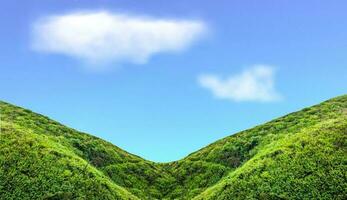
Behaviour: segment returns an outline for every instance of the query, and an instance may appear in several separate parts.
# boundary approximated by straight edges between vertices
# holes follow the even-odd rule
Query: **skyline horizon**
[[[102,0],[71,1],[67,0],[29,0],[21,3],[5,0],[0,9],[0,60],[0,99],[35,111],[69,126],[111,142],[119,147],[149,160],[164,161],[177,160],[219,139],[319,102],[346,93],[347,67],[347,39],[346,2],[333,0],[328,2],[307,1],[241,0],[232,1],[222,0],[217,3],[199,0],[166,2],[152,0],[143,4],[125,0],[116,1]]]
[[[125,147],[122,147],[115,143],[110,141],[105,138],[102,138],[92,133],[77,129],[50,117],[29,109],[30,110],[30,111],[48,118],[62,125],[82,133],[90,135],[100,139],[113,145],[130,154],[141,158],[142,159],[152,162],[157,163],[164,163],[162,164],[168,163],[175,162],[183,159],[194,153],[199,151],[209,146],[210,145],[215,143],[221,140],[248,130],[254,128],[258,126],[263,125],[278,119],[286,116],[303,110],[310,107],[318,105],[336,98],[342,97],[347,95],[347,93],[343,94],[341,94],[337,96],[331,97],[315,104],[306,106],[297,110],[292,111],[276,117],[264,122],[262,122],[258,124],[252,125],[252,126],[236,132],[230,133],[230,134],[223,137],[210,142],[192,151],[187,153],[181,157],[173,160],[168,160],[164,161],[158,160],[153,160],[144,156],[141,155],[141,154],[128,151]],[[7,102],[0,99],[0,102],[6,103],[19,108],[28,109],[24,107]],[[1,127],[1,111],[0,109],[0,129]]]

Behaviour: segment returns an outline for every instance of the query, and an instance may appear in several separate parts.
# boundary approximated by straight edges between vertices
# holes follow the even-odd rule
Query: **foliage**
[[[131,154],[105,141],[85,133],[80,132],[62,125],[46,117],[4,102],[0,102],[1,116],[0,149],[0,199],[194,199],[342,199],[347,199],[347,98],[347,94],[288,115],[220,140],[178,161],[167,163],[154,163]]]

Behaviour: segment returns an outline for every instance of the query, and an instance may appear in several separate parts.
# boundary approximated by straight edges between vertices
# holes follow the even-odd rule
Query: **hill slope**
[[[154,163],[128,153],[109,143],[90,135],[66,127],[46,117],[0,101],[1,121],[0,146],[0,199],[166,199],[242,199],[246,198],[279,199],[300,199],[304,198],[315,199],[347,199],[347,94],[302,110],[220,140],[178,161],[162,164]]]

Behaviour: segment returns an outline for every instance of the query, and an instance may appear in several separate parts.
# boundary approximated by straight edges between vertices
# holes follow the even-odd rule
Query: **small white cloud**
[[[192,20],[183,20],[157,19],[145,17],[114,13],[102,11],[96,12],[76,12],[63,15],[49,16],[37,21],[33,26],[33,33],[32,44],[34,49],[41,52],[54,53],[62,54],[79,58],[90,64],[94,64],[98,65],[112,62],[117,64],[126,62],[138,64],[146,63],[152,55],[162,52],[177,52],[185,49],[202,36],[207,31],[207,27],[202,21]]]
[[[226,99],[236,101],[256,101],[267,102],[280,100],[281,96],[277,93],[274,87],[274,70],[272,67],[264,65],[256,65],[246,70],[239,74],[233,75],[229,77],[224,79],[218,76],[214,75],[202,75],[198,77],[199,84],[203,87],[208,89],[212,92],[215,97],[222,99]]]

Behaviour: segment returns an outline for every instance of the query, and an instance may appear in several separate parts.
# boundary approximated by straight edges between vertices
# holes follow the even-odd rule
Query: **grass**
[[[192,199],[333,199],[347,199],[347,112],[347,94],[288,115],[222,139],[178,161],[167,163],[155,163],[131,154],[105,141],[88,134],[77,131],[60,124],[46,117],[4,102],[0,102],[1,116],[0,151],[0,199]]]

